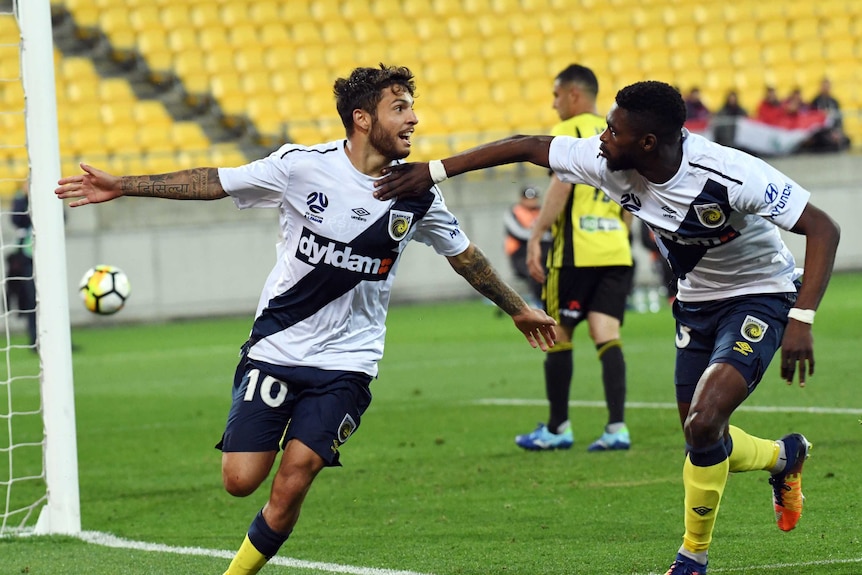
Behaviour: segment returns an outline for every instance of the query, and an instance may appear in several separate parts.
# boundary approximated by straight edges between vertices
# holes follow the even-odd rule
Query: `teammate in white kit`
[[[780,344],[781,377],[792,384],[798,367],[800,387],[815,369],[811,325],[830,278],[840,232],[833,219],[809,202],[809,193],[788,177],[762,161],[737,150],[723,147],[684,130],[686,115],[683,99],[672,86],[659,82],[638,82],[619,91],[607,119],[608,127],[601,135],[586,139],[542,136],[516,136],[474,148],[445,160],[392,167],[378,185],[378,198],[404,197],[460,173],[523,160],[552,169],[564,182],[584,183],[600,189],[650,226],[679,281],[679,293],[673,310],[676,321],[676,399],[688,449],[682,474],[685,488],[685,536],[668,575],[704,575],[716,515],[728,473],[759,469],[771,472],[775,515],[779,528],[785,531],[795,528],[802,511],[801,470],[811,446],[803,435],[794,432],[777,441],[756,438],[729,423],[731,415],[756,387]],[[805,276],[801,286],[794,259],[780,237],[779,228],[806,236]]]
[[[228,492],[239,497],[253,493],[268,476],[280,447],[284,449],[268,501],[255,519],[226,573],[232,575],[256,573],[287,539],[297,521],[303,501],[316,475],[326,466],[339,465],[339,448],[357,428],[372,398],[369,387],[383,353],[386,314],[399,257],[411,238],[430,245],[478,291],[508,313],[532,346],[546,350],[553,345],[555,321],[542,311],[528,307],[519,294],[503,282],[478,248],[471,243],[447,208],[438,189],[427,186],[416,197],[382,202],[373,198],[374,185],[383,168],[408,156],[417,119],[413,109],[414,79],[408,68],[384,67],[355,69],[348,78],[335,81],[336,105],[348,138],[314,146],[285,145],[268,157],[237,168],[198,168],[154,176],[114,176],[82,164],[85,174],[59,180],[58,198],[72,198],[71,207],[107,201],[126,195],[179,199],[216,199],[230,196],[239,209],[257,207],[278,209],[282,234],[277,261],[263,288],[251,334],[244,347],[234,380],[232,406],[221,442],[223,483]]]

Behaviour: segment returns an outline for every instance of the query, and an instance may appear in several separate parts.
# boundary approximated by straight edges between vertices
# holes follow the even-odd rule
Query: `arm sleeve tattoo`
[[[520,312],[527,304],[517,292],[504,282],[479,248],[474,245],[460,255],[449,259],[454,269],[463,277],[480,293],[492,301],[510,316]]]
[[[220,182],[217,168],[193,168],[191,169],[156,175],[132,176],[122,176],[121,183],[123,194],[127,196],[153,197],[169,199],[192,200],[210,200],[219,199],[227,196]]]

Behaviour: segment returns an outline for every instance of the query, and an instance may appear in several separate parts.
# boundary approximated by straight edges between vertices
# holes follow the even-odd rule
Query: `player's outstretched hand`
[[[427,192],[433,185],[428,163],[408,163],[385,167],[382,171],[384,176],[373,184],[377,188],[374,194],[378,200],[387,200],[397,197],[417,197]]]
[[[814,374],[814,365],[813,338],[810,325],[790,319],[784,334],[781,347],[781,362],[780,369],[782,379],[789,385],[793,384],[797,367],[799,371],[799,385],[803,388],[806,384],[806,377]]]
[[[68,206],[76,207],[93,203],[99,203],[109,201],[122,195],[121,178],[95,168],[81,162],[80,167],[85,173],[81,175],[66,177],[59,180],[55,193],[59,199],[74,199]]]
[[[554,346],[556,338],[556,330],[555,332],[556,321],[541,310],[529,307],[525,307],[522,311],[512,316],[512,318],[516,326],[525,336],[527,340],[533,348],[538,347],[545,351]]]

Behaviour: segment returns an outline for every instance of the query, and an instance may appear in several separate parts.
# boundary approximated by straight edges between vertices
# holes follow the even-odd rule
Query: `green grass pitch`
[[[395,307],[390,312],[386,354],[372,388],[375,398],[356,435],[342,448],[343,468],[324,470],[311,490],[295,533],[277,556],[315,563],[266,566],[262,574],[354,573],[364,575],[403,572],[425,575],[644,575],[664,572],[681,542],[683,437],[673,402],[673,322],[667,307],[657,314],[628,314],[623,333],[629,380],[628,422],[634,446],[624,453],[586,453],[586,446],[600,433],[605,417],[598,360],[583,327],[577,331],[571,415],[577,444],[570,452],[526,453],[515,447],[512,439],[546,418],[541,351],[531,349],[509,321],[481,302]],[[244,500],[229,497],[220,484],[220,454],[214,447],[223,429],[238,348],[248,333],[251,317],[74,330],[74,366],[83,529],[150,545],[140,549],[112,548],[69,537],[0,538],[0,575],[223,574],[228,558],[177,553],[180,547],[233,552],[268,493],[268,485]],[[815,329],[816,373],[804,389],[781,382],[775,363],[733,422],[756,435],[776,438],[794,429],[805,433],[815,445],[804,475],[805,511],[797,530],[785,534],[775,527],[766,472],[730,476],[711,549],[710,573],[862,574],[862,441],[859,344],[862,319],[862,274],[836,275],[818,314]]]

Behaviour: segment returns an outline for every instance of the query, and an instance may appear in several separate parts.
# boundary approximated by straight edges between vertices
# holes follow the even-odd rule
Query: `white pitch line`
[[[107,533],[91,531],[84,531],[77,536],[85,542],[106,547],[175,554],[213,557],[217,558],[232,559],[235,553],[234,551],[208,549],[197,547],[178,547],[161,544],[129,540]],[[285,557],[275,556],[267,563],[276,565],[332,573],[340,573],[352,575],[433,575],[419,572],[344,565],[330,563],[307,561]]]
[[[800,406],[752,406],[742,405],[735,411],[783,413],[802,413],[840,415],[862,415],[862,408],[843,408]],[[473,401],[472,403],[483,405],[512,406],[547,406],[547,400],[529,399],[487,398]],[[643,409],[678,409],[675,403],[626,402],[626,408]],[[576,407],[605,408],[606,404],[602,401],[570,401],[569,406]]]

